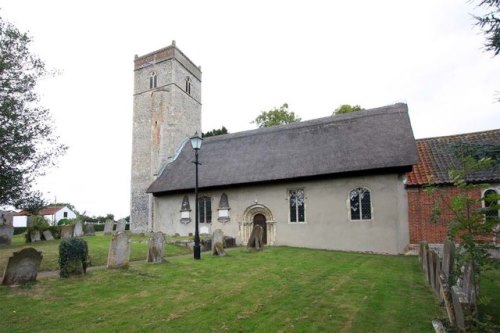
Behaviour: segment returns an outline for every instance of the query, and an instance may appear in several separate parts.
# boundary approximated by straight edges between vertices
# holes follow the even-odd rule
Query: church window
[[[498,218],[499,216],[499,204],[498,197],[499,193],[494,189],[487,189],[484,193],[483,198],[484,196],[484,203],[485,217],[488,218]]]
[[[185,86],[186,93],[190,95],[191,93],[191,81],[190,77],[186,77],[186,88]]]
[[[230,221],[229,212],[230,209],[227,195],[224,192],[221,196],[219,203],[218,213],[219,213],[218,221],[224,223]]]
[[[189,199],[187,195],[185,195],[182,201],[180,213],[181,213],[181,218],[180,222],[186,224],[190,222],[191,222],[190,212],[191,212],[189,201]]]
[[[198,200],[198,204],[199,222],[202,223],[211,223],[212,221],[212,217],[211,198],[209,197],[200,197]]]
[[[289,195],[290,223],[305,223],[305,198],[303,189],[290,189],[288,194]]]
[[[371,195],[369,190],[365,188],[360,187],[352,190],[349,194],[350,208],[350,216],[351,220],[371,220],[372,216]]]
[[[150,89],[153,89],[157,87],[157,76],[156,72],[151,72],[150,75],[149,81],[150,85]]]

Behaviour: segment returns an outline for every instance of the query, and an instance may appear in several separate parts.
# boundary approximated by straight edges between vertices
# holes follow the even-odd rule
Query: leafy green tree
[[[296,116],[294,112],[288,111],[288,104],[284,103],[280,108],[274,108],[268,111],[264,111],[253,121],[250,123],[256,123],[259,128],[266,127],[270,127],[283,124],[287,124],[301,121],[301,118]]]
[[[500,0],[479,0],[479,7],[486,8],[487,12],[481,16],[473,16],[476,20],[476,25],[480,27],[486,36],[486,40],[485,47],[487,51],[492,51],[496,57],[500,52]]]
[[[33,215],[37,215],[42,208],[46,207],[47,203],[39,191],[32,191],[34,192],[28,193],[24,196],[17,199],[14,203],[16,208],[21,209],[30,213]]]
[[[205,133],[202,133],[202,137],[204,138],[208,137],[221,135],[225,134],[229,134],[228,133],[227,127],[226,129],[225,126],[223,126],[219,129],[214,129]]]
[[[348,104],[343,104],[334,110],[333,115],[349,113],[359,111],[364,110],[361,106],[357,105],[352,106]]]
[[[22,33],[13,25],[0,17],[0,205],[13,205],[17,199],[29,198],[32,186],[37,177],[44,174],[46,168],[54,165],[56,159],[65,152],[67,147],[58,143],[58,137],[54,134],[52,122],[49,111],[39,106],[39,98],[35,90],[37,81],[48,74],[42,61],[30,51],[31,40],[26,33]]]

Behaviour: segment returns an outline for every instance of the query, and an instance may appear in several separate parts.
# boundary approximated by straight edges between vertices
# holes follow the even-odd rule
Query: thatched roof
[[[206,138],[199,152],[199,188],[205,188],[282,181],[312,177],[337,176],[352,173],[369,172],[387,172],[387,169],[409,171],[412,165],[418,163],[415,142],[406,104],[394,105],[296,123]],[[188,190],[194,188],[195,168],[193,164],[194,152],[188,142],[182,149],[177,158],[167,166],[146,192],[157,194]]]

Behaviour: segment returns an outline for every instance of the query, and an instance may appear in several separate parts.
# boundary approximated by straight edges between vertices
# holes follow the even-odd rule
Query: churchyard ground
[[[0,318],[0,331],[15,332],[36,332],[41,331],[62,332],[67,330],[97,332],[214,332],[432,332],[431,319],[445,318],[446,314],[425,283],[416,257],[378,255],[280,247],[267,247],[261,252],[254,252],[241,248],[230,249],[227,257],[214,257],[204,251],[201,261],[194,261],[191,256],[171,256],[162,264],[133,263],[128,269],[96,270],[88,272],[86,276],[66,279],[55,277],[39,279],[36,283],[20,287],[0,287],[0,298],[2,302],[2,314]],[[483,280],[482,290],[492,297],[489,307],[484,310],[493,315],[500,313],[500,270],[496,269]],[[89,244],[89,251],[99,263],[105,258],[110,236],[85,237]],[[131,259],[144,260],[147,246],[140,238],[133,238]],[[1,260],[15,248],[21,249],[24,245],[16,241],[8,249],[0,248]],[[44,243],[44,261],[49,252],[57,253],[57,244],[54,240],[52,248]],[[168,244],[167,255],[172,255],[174,250],[181,254],[185,249],[176,249]],[[47,263],[45,267],[52,269],[52,264]]]

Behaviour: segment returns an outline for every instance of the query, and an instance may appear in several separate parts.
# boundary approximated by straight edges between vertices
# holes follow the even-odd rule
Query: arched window
[[[484,192],[483,198],[484,196],[484,200],[485,216],[488,218],[498,218],[499,216],[498,195],[499,193],[494,189],[489,189]]]
[[[191,81],[190,77],[186,77],[186,89],[185,89],[188,95],[189,94],[190,96],[191,90]]]
[[[212,217],[211,198],[209,197],[200,197],[198,200],[199,216],[198,218],[200,223],[211,223],[212,221]]]
[[[359,188],[351,190],[349,194],[351,220],[371,220],[372,218],[371,196],[369,190],[365,188]]]
[[[149,81],[150,85],[150,89],[153,89],[157,87],[157,73],[155,72],[151,72],[150,75]]]

